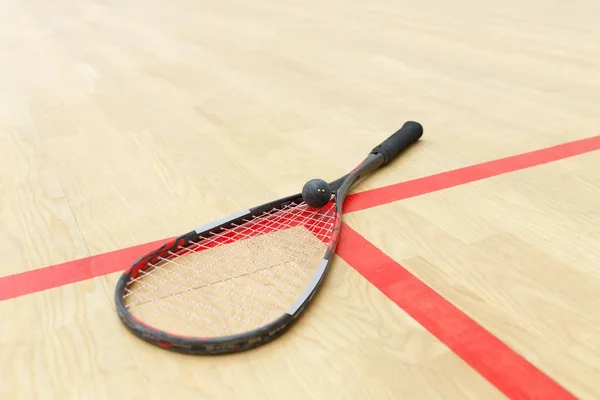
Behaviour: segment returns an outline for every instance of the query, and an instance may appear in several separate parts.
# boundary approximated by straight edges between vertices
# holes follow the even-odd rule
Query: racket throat
[[[362,179],[382,166],[385,162],[383,155],[371,153],[367,156],[363,162],[352,171],[343,177],[333,181],[330,185],[335,193],[336,191],[336,200],[340,206],[343,202],[346,196],[350,191],[352,187]]]

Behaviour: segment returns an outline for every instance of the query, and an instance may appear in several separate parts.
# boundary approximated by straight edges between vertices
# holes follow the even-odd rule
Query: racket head
[[[299,194],[280,199],[252,209],[245,210],[172,239],[135,261],[121,276],[115,290],[116,311],[124,325],[138,337],[154,345],[182,353],[207,355],[224,354],[247,350],[268,343],[286,332],[306,309],[321,286],[328,271],[338,240],[341,221],[341,207],[334,192],[329,203],[322,208],[314,209],[306,205]]]

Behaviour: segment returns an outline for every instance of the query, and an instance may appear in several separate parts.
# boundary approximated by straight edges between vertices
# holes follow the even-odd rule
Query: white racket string
[[[180,248],[162,257],[129,282],[123,295],[125,305],[134,316],[148,324],[180,335],[197,336],[218,336],[240,333],[263,326],[279,316],[291,306],[305,289],[312,278],[326,250],[326,244],[331,237],[335,221],[335,202],[320,209],[312,209],[303,203],[293,203],[248,219],[227,229],[214,229],[211,235],[185,248]]]

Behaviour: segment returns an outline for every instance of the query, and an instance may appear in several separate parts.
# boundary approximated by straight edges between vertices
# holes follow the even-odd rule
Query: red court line
[[[572,395],[414,276],[349,227],[344,224],[337,253],[368,280],[490,382],[512,399],[575,399]],[[353,195],[348,198],[347,208],[349,212],[360,210],[505,173],[546,163],[600,149],[600,136],[598,136],[456,170]],[[160,241],[9,276],[0,278],[0,301],[123,270],[142,254],[156,246]]]
[[[400,183],[349,195],[344,205],[344,212],[348,213],[362,210],[456,186],[511,172],[536,166],[598,150],[600,149],[600,135],[530,152],[478,164]]]
[[[359,193],[348,196],[345,205],[345,212],[357,211],[459,185],[497,175],[570,157],[600,149],[600,135],[594,137],[566,143],[548,148],[475,165]],[[139,245],[134,247],[41,268],[0,278],[0,301],[58,287],[125,269],[133,261],[155,245],[166,240]]]
[[[574,396],[477,323],[416,277],[347,225],[343,223],[337,254],[421,325],[447,346],[493,385],[511,399],[528,399],[577,400]]]
[[[0,278],[0,301],[22,296],[90,279],[123,270],[130,265],[140,256],[162,244],[166,240],[160,240],[120,250],[114,251],[37,269]]]

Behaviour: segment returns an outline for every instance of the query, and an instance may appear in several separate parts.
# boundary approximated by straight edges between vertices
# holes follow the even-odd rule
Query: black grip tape
[[[391,161],[403,151],[409,147],[421,137],[423,133],[423,128],[420,123],[412,121],[407,121],[399,130],[371,151],[371,154],[382,154],[384,158],[384,165]]]

